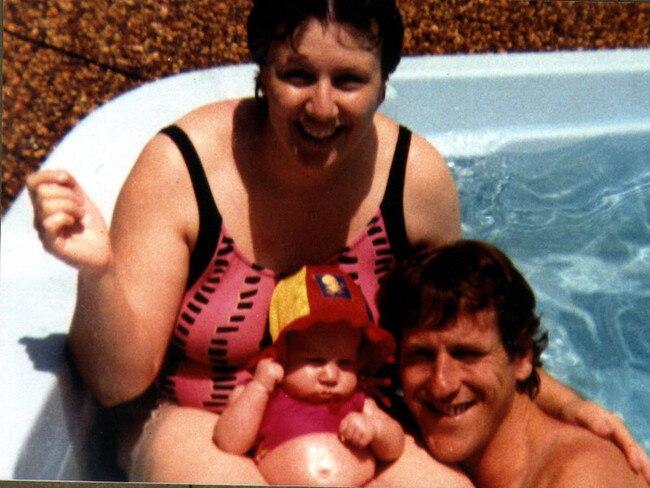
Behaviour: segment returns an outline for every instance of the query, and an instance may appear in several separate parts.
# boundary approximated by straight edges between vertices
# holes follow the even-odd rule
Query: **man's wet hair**
[[[540,328],[540,320],[535,311],[536,301],[532,289],[522,274],[502,251],[490,244],[474,240],[461,240],[435,249],[419,249],[408,259],[397,265],[384,282],[379,298],[379,307],[382,326],[393,333],[398,340],[405,331],[426,323],[431,329],[439,329],[454,323],[460,315],[472,315],[485,309],[494,311],[502,342],[510,358],[524,355],[530,350],[532,354],[533,371],[528,378],[518,383],[517,389],[533,398],[539,390],[540,379],[537,369],[542,366],[541,355],[548,342],[548,334]]]

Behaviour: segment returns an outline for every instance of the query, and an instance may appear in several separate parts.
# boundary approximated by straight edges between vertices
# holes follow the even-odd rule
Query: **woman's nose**
[[[440,399],[444,399],[455,395],[459,391],[461,383],[460,373],[456,361],[447,355],[443,354],[439,354],[436,358],[429,377],[428,386],[429,393],[433,398]]]
[[[329,80],[320,80],[311,87],[311,92],[306,104],[306,111],[309,116],[315,119],[322,120],[329,120],[338,117],[338,107],[336,99],[336,91]]]

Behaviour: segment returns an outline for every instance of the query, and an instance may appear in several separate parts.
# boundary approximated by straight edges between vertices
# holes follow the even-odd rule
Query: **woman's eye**
[[[301,85],[306,85],[312,83],[315,79],[313,75],[306,71],[302,70],[289,70],[281,74],[280,78],[283,80],[292,84]]]
[[[364,84],[365,80],[360,76],[356,75],[348,74],[350,75],[343,75],[339,76],[334,79],[334,85],[343,90],[352,90],[357,88]]]

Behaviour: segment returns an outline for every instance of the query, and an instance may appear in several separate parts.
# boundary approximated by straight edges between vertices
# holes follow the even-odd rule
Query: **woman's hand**
[[[642,474],[646,481],[650,484],[650,460],[643,449],[635,440],[624,424],[621,418],[595,403],[584,400],[577,400],[567,404],[562,408],[561,416],[563,420],[586,428],[597,435],[614,443],[622,450],[633,470]]]
[[[34,224],[44,248],[59,259],[77,268],[105,269],[111,258],[111,248],[108,227],[101,213],[72,176],[68,172],[61,170],[45,170],[30,175],[27,179],[27,186],[34,209]]]

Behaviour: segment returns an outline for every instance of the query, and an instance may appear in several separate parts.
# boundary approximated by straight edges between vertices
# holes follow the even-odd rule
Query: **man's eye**
[[[306,362],[312,365],[317,365],[315,366],[321,365],[325,363],[325,361],[323,358],[315,357],[308,357],[307,359],[306,357]]]
[[[412,349],[414,350],[407,351],[405,355],[405,361],[411,363],[429,362],[435,360],[435,352],[431,350],[427,349]]]
[[[470,349],[460,349],[453,352],[453,357],[460,360],[471,361],[477,360],[483,357],[486,353],[482,350]]]

